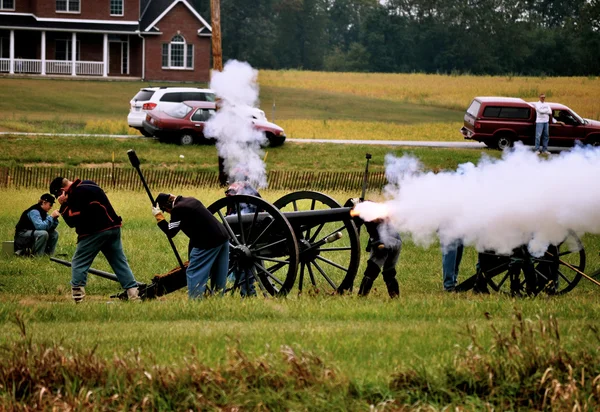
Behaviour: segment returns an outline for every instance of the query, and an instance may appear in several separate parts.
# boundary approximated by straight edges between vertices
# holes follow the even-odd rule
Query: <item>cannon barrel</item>
[[[300,211],[287,211],[282,213],[289,222],[292,227],[297,228],[303,226],[315,226],[331,222],[337,222],[352,218],[350,213],[353,209],[349,207],[342,207],[340,208]],[[241,220],[243,224],[252,224],[254,220],[254,214],[250,213],[241,215]],[[224,218],[228,223],[234,225],[239,222],[237,213]],[[259,222],[270,216],[268,213],[258,213],[257,220]]]
[[[92,268],[89,268],[88,272],[95,275],[115,282],[119,282],[119,281],[116,275],[112,273]],[[50,260],[68,267],[72,267],[72,262],[52,257],[50,257]],[[138,282],[138,286],[145,286],[145,284]]]

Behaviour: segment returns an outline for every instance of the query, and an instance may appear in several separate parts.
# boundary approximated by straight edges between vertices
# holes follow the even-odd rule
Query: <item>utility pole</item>
[[[213,66],[213,70],[218,71],[222,71],[223,69],[221,35],[220,10],[220,0],[211,0],[211,15],[212,37],[212,50]]]

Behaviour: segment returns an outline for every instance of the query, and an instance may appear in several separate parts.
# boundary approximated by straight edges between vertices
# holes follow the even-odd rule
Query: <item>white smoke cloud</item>
[[[222,72],[214,72],[209,86],[215,93],[219,101],[219,111],[205,124],[204,135],[217,139],[216,147],[220,157],[224,159],[225,172],[235,180],[243,180],[247,178],[252,185],[259,188],[267,187],[266,168],[262,159],[263,153],[261,146],[266,143],[266,138],[263,132],[258,131],[253,127],[252,116],[258,111],[254,106],[258,104],[259,88],[257,82],[258,72],[247,63],[235,60],[231,60],[226,63]]]
[[[543,254],[549,244],[559,244],[572,231],[579,235],[586,233],[600,233],[600,148],[578,147],[547,159],[537,156],[520,144],[512,151],[504,153],[502,159],[497,160],[484,156],[477,165],[470,163],[460,165],[457,171],[442,172],[436,174],[423,172],[417,159],[407,156],[396,158],[390,155],[386,156],[386,174],[390,183],[384,191],[389,200],[384,203],[393,225],[399,232],[409,234],[418,244],[427,245],[438,236],[443,247],[460,238],[467,245],[474,245],[478,251],[489,250],[507,254],[520,245],[528,245],[529,251],[536,256]],[[357,208],[363,218],[367,213]]]

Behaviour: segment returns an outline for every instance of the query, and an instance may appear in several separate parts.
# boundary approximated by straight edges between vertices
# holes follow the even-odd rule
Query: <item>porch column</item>
[[[45,31],[42,31],[41,34],[41,75],[46,75],[46,35]]]
[[[14,74],[14,68],[15,64],[14,59],[14,30],[10,30],[9,49],[9,74]]]
[[[72,70],[71,74],[72,76],[76,76],[76,34],[74,31],[72,34],[72,41],[71,54],[72,66]]]
[[[107,77],[108,75],[108,35],[106,32],[103,36],[103,77]]]

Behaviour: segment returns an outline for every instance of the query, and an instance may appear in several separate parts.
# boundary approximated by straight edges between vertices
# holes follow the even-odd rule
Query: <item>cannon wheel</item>
[[[535,274],[535,287],[529,289],[529,293],[536,294],[544,291],[550,294],[564,294],[572,290],[583,277],[578,271],[584,272],[586,261],[585,251],[579,238],[574,234],[570,234],[560,245],[551,245],[542,257],[530,256]],[[495,291],[513,294],[524,294],[528,292],[526,279],[524,271],[518,266],[515,273],[510,266],[511,257],[499,260],[499,265],[492,270],[486,278],[489,287]],[[558,279],[558,288],[552,287],[553,279]],[[511,287],[511,276],[514,276],[514,283]]]
[[[243,287],[242,283],[247,285],[256,283],[264,295],[285,295],[291,290],[295,281],[299,258],[298,246],[294,232],[288,221],[278,209],[261,198],[248,195],[236,195],[219,199],[207,208],[225,227],[229,235],[230,250],[228,278],[235,277],[235,273],[248,273],[248,282],[239,279],[232,281],[227,290],[234,293]],[[241,225],[230,224],[226,219],[227,211],[232,211],[241,221],[241,211],[249,206],[255,211],[248,214],[247,224]],[[276,248],[277,254],[272,253]]]
[[[298,287],[299,294],[306,290],[305,286],[311,287],[310,293],[318,293],[323,290],[332,293],[340,293],[351,290],[360,262],[360,240],[357,228],[350,216],[348,218],[338,222],[327,223],[314,227],[294,227],[299,244],[300,256],[300,265]],[[297,191],[284,196],[272,204],[283,212],[290,211],[306,211],[330,208],[338,208],[343,207],[336,200],[320,192],[308,191]],[[343,237],[315,248],[310,247],[339,232]]]

